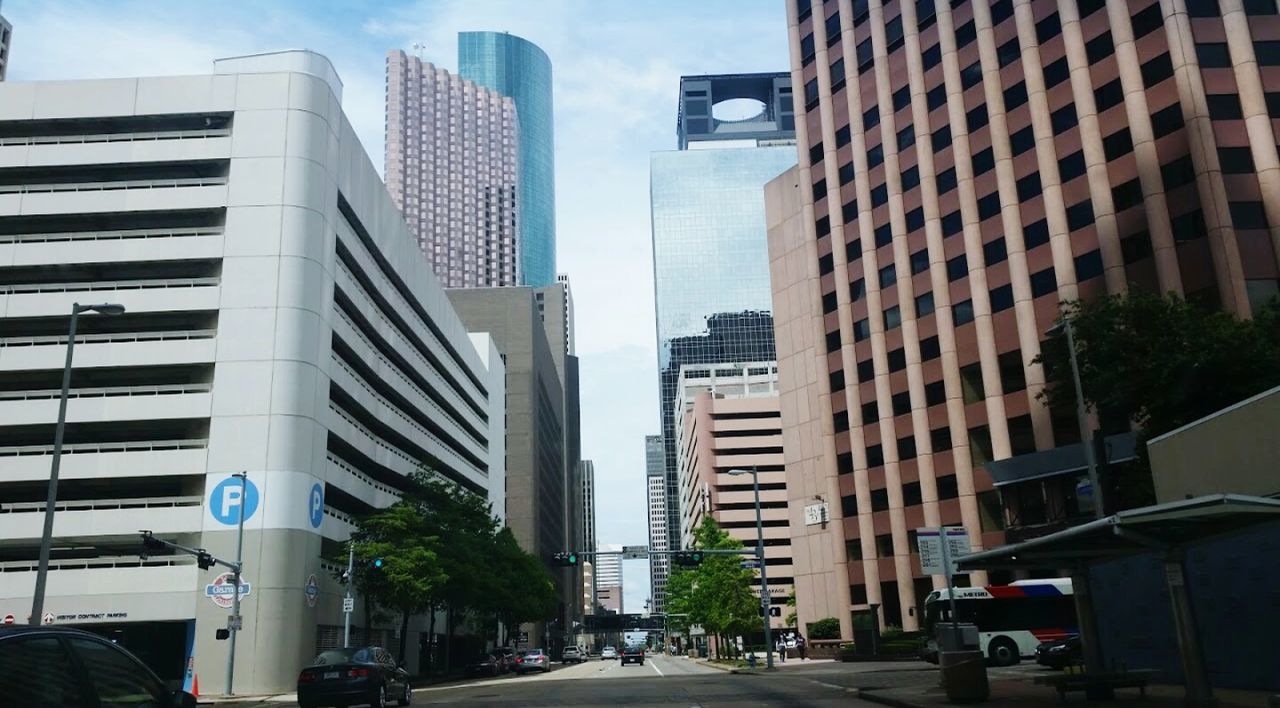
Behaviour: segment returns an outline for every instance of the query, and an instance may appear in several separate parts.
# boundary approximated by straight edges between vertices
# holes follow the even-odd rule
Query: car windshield
[[[373,663],[373,655],[371,649],[367,648],[346,648],[327,650],[320,653],[313,663],[317,665],[331,665],[347,663]]]
[[[537,656],[542,654],[542,649],[532,649],[522,652],[521,656]]]

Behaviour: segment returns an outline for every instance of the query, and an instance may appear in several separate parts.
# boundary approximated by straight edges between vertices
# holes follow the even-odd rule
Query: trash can
[[[936,629],[936,639],[939,650],[938,656],[942,686],[951,702],[973,702],[986,700],[989,695],[989,687],[984,656],[980,649],[978,629],[973,623],[940,623]]]

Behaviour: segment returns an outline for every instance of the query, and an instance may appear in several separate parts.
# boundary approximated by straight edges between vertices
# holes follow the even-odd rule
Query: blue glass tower
[[[491,32],[460,32],[458,48],[458,74],[465,78],[514,99],[520,131],[520,192],[517,206],[520,224],[520,262],[522,284],[539,287],[556,283],[553,99],[551,61],[542,49],[525,39],[505,33]]]
[[[674,414],[680,366],[774,360],[775,354],[763,189],[766,183],[795,164],[794,119],[789,73],[771,73],[682,77],[677,128],[678,150],[651,154],[650,191],[662,439],[667,493],[666,505],[667,537],[676,545],[681,537]],[[715,107],[732,99],[757,102],[760,113],[744,117],[717,118]],[[665,581],[651,572],[652,596],[665,599]]]

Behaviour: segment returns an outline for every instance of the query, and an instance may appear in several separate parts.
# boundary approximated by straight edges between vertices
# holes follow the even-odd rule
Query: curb
[[[920,704],[913,703],[902,699],[890,696],[882,695],[877,691],[865,689],[861,689],[858,693],[858,697],[866,701],[883,705],[891,706],[897,708],[921,708]]]

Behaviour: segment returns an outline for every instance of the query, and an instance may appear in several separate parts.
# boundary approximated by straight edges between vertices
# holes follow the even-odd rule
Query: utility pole
[[[229,649],[227,665],[225,695],[229,696],[234,695],[233,690],[234,668],[237,635],[242,621],[240,602],[241,575],[243,568],[243,540],[245,513],[245,508],[248,499],[247,492],[247,472],[240,472],[231,476],[240,478],[242,483],[241,496],[239,503],[239,514],[236,557],[235,566],[233,572],[233,600],[231,621],[229,623]]]
[[[343,648],[350,648],[350,630],[352,610],[354,606],[354,602],[352,594],[352,586],[354,583],[354,575],[353,571],[354,559],[354,542],[349,539],[349,556],[346,574],[347,585],[343,608],[344,612],[344,627]]]

